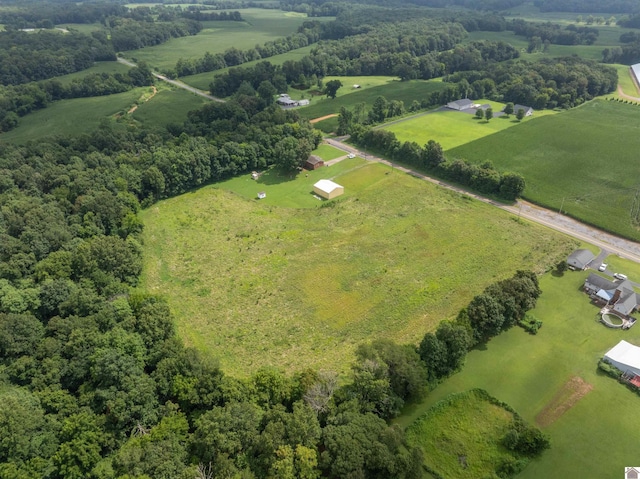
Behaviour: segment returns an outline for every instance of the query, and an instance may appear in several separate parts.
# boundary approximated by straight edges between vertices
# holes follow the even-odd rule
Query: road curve
[[[152,75],[156,78],[160,80],[171,84],[179,88],[186,90],[195,94],[213,101],[224,103],[225,100],[215,97],[203,91],[191,86],[184,83],[178,80],[174,80],[155,72],[152,72]],[[136,67],[136,64],[130,61],[120,57],[117,57],[117,61],[121,63],[130,67]]]
[[[519,200],[513,205],[505,205],[479,195],[405,167],[396,165],[389,161],[376,157],[344,143],[345,137],[326,140],[330,145],[349,153],[353,153],[368,160],[382,163],[411,175],[438,185],[444,188],[461,193],[515,215],[558,231],[581,241],[588,242],[608,251],[635,262],[640,263],[640,244],[614,235],[583,223],[554,211],[538,206],[523,200]]]

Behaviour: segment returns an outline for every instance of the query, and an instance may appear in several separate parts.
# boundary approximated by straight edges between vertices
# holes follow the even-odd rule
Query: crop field
[[[160,90],[155,96],[148,101],[140,105],[133,114],[133,118],[141,122],[147,126],[154,126],[165,127],[169,124],[182,124],[187,118],[187,112],[200,108],[210,101],[199,96],[182,89],[167,90]]]
[[[131,68],[116,61],[107,61],[105,62],[97,62],[90,68],[77,72],[61,76],[55,77],[55,79],[66,85],[70,84],[73,79],[80,79],[90,74],[99,73],[97,74],[104,73],[127,73]]]
[[[543,271],[576,244],[570,239],[535,225],[517,221],[489,206],[377,164],[368,164],[356,158],[294,178],[271,171],[256,182],[246,175],[161,202],[141,214],[145,223],[143,289],[165,295],[175,315],[179,333],[186,343],[219,358],[226,371],[245,376],[261,366],[274,365],[290,371],[308,367],[345,371],[353,357],[354,348],[361,342],[383,337],[402,342],[416,342],[444,318],[449,318],[492,281],[511,275],[519,267]],[[319,202],[311,193],[312,185],[320,178],[332,178],[345,187],[345,196],[331,202]],[[258,190],[267,192],[265,200],[255,200]]]
[[[597,371],[598,360],[621,339],[640,345],[640,330],[633,328],[627,331],[609,329],[597,321],[598,310],[580,290],[588,272],[569,272],[560,277],[548,273],[541,277],[542,295],[533,314],[544,323],[537,336],[532,336],[517,327],[493,339],[484,347],[470,352],[463,370],[439,385],[422,404],[409,406],[397,422],[405,428],[437,402],[450,394],[480,388],[514,408],[525,420],[536,425],[550,435],[551,447],[519,474],[517,479],[529,479],[570,477],[617,478],[626,465],[638,460],[635,438],[640,427],[639,397],[611,378]]]
[[[640,209],[640,167],[636,152],[640,150],[640,125],[636,120],[640,110],[640,106],[602,100],[594,100],[577,108],[555,115],[527,122],[518,128],[511,128],[448,151],[450,157],[467,159],[479,163],[490,159],[498,169],[519,172],[525,177],[527,184],[524,194],[526,198],[556,210],[562,210],[581,220],[633,239],[640,239],[640,233],[635,225]]]
[[[338,96],[334,99],[323,97],[309,106],[298,109],[299,114],[305,118],[312,119],[338,113],[341,107],[352,108],[359,103],[366,103],[369,110],[377,96],[383,96],[388,100],[400,100],[404,102],[407,109],[413,100],[421,100],[432,92],[442,90],[445,86],[440,79],[428,80],[415,80],[404,82],[388,77],[370,77],[374,83],[378,79],[385,79],[380,85],[362,85],[362,89],[354,90],[351,86],[356,83],[355,79],[360,79],[364,77],[326,77],[325,82],[333,78],[339,78],[345,86],[338,90]],[[291,92],[291,98],[296,98],[295,94]]]
[[[249,67],[254,65],[259,62],[267,61],[274,65],[280,65],[289,60],[297,61],[311,52],[313,45],[308,46],[285,53],[266,58],[244,63],[238,67]],[[183,77],[179,78],[184,82],[199,89],[207,91],[215,76],[227,72],[231,68],[236,68],[234,67],[230,67],[211,72],[207,72]]]
[[[0,135],[0,142],[5,141],[19,143],[23,143],[46,136],[65,135],[75,135],[93,130],[98,127],[102,120],[119,112],[128,110],[149,89],[145,87],[118,94],[97,97],[63,100],[53,103],[46,108],[22,117],[17,128]]]
[[[491,477],[504,461],[516,460],[520,457],[502,446],[501,441],[514,422],[514,414],[503,407],[496,404],[480,391],[469,391],[451,395],[435,405],[408,428],[406,437],[408,445],[420,447],[424,454],[424,464],[441,475],[442,479],[458,479],[462,477],[471,477],[478,478]]]
[[[400,141],[415,141],[422,146],[432,139],[440,143],[445,151],[496,133],[511,127],[518,126],[534,121],[536,118],[553,114],[551,110],[535,111],[534,116],[523,119],[520,123],[514,115],[495,117],[488,122],[476,119],[473,114],[455,111],[435,111],[398,121],[382,127],[386,130],[393,132]],[[481,104],[488,103],[492,105],[494,113],[500,112],[505,104],[484,100],[475,101]]]
[[[243,50],[255,47],[255,45],[286,36],[292,33],[305,21],[306,17],[289,15],[281,10],[270,10],[253,8],[240,10],[245,22],[224,21],[208,22],[202,22],[205,28],[196,35],[173,39],[163,44],[126,52],[126,57],[145,61],[155,69],[169,69],[174,67],[179,58],[201,58],[206,52],[215,53],[221,53],[229,48],[234,47]]]

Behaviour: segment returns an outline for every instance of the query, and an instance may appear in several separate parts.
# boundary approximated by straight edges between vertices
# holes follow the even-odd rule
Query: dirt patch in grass
[[[327,115],[310,120],[310,123],[313,124],[320,122],[327,119],[328,119],[339,116],[336,114],[331,114]]]
[[[553,423],[576,404],[580,399],[593,389],[592,385],[586,382],[580,377],[575,376],[568,380],[553,398],[536,417],[536,423],[541,427],[547,427]]]

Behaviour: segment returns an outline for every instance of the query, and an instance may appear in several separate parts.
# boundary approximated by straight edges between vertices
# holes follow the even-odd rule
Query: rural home
[[[473,108],[475,106],[472,100],[466,99],[461,99],[459,100],[447,103],[446,107],[450,109],[456,110],[459,111],[467,110]]]
[[[304,164],[304,169],[309,170],[314,170],[324,166],[324,162],[320,157],[315,155],[314,155],[309,156],[309,157]]]
[[[344,193],[344,187],[330,180],[323,179],[315,183],[313,187],[313,191],[318,195],[323,198],[328,199],[332,199],[341,195]]]
[[[567,263],[570,268],[577,270],[584,270],[593,259],[595,259],[595,255],[590,251],[586,249],[578,249],[570,254],[567,260]]]
[[[608,351],[604,356],[604,361],[612,365],[624,373],[631,373],[635,375],[640,375],[640,348],[629,343],[623,340],[621,340],[618,344]]]
[[[280,94],[277,100],[276,99],[276,103],[282,106],[288,107],[297,106],[298,102],[294,100],[292,100],[288,94]]]
[[[595,273],[591,273],[585,281],[584,286],[585,291],[596,303],[603,304],[608,311],[624,319],[629,319],[630,315],[637,309],[640,299],[633,289],[633,284],[630,280],[625,280],[619,283],[611,281]]]
[[[514,106],[514,113],[517,114],[519,110],[523,110],[524,112],[524,116],[527,117],[532,116],[534,111],[532,107],[517,104],[515,105]]]

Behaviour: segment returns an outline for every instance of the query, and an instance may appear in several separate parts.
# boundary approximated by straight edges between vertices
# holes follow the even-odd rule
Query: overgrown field
[[[204,28],[197,35],[173,39],[163,44],[126,52],[126,57],[145,61],[154,68],[163,69],[173,68],[179,58],[198,58],[203,56],[205,52],[216,53],[221,53],[232,47],[243,50],[255,47],[255,45],[286,36],[294,32],[307,18],[299,15],[290,15],[286,12],[280,10],[251,8],[239,10],[245,20],[244,22],[225,21],[203,22]]]
[[[123,93],[99,97],[83,98],[57,101],[51,104],[46,108],[22,117],[18,127],[13,130],[0,134],[0,142],[9,141],[17,143],[23,143],[46,136],[65,135],[75,135],[88,132],[98,127],[102,120],[123,111],[126,111],[137,102],[140,97],[148,91],[148,87],[134,89]]]
[[[521,458],[502,445],[502,440],[514,423],[514,413],[501,406],[481,391],[473,390],[452,395],[442,400],[409,427],[407,431],[407,442],[412,446],[421,447],[425,458],[424,463],[431,471],[435,471],[446,479],[458,479],[462,477],[471,477],[478,478],[491,477],[503,463],[516,461]]]
[[[111,74],[119,73],[126,74],[131,68],[116,61],[107,61],[105,62],[96,62],[93,67],[77,72],[61,76],[55,77],[55,79],[66,85],[70,84],[73,79],[81,79],[90,74],[113,73]]]
[[[377,164],[364,165],[363,160],[356,159],[294,178],[271,176],[254,183],[247,175],[159,203],[141,214],[145,223],[143,288],[166,296],[175,315],[179,332],[186,342],[220,359],[225,370],[242,376],[268,364],[292,371],[307,367],[344,371],[353,357],[353,349],[361,342],[383,337],[402,342],[416,342],[443,319],[451,317],[487,285],[524,267],[541,271],[573,247],[573,241],[536,225],[520,223],[494,208]],[[315,180],[336,176],[336,181],[345,186],[345,196],[324,206],[309,193]],[[253,200],[261,189],[267,193],[266,200]]]
[[[625,466],[637,460],[637,447],[633,439],[640,427],[640,417],[637,413],[640,397],[609,377],[599,373],[597,369],[598,360],[621,339],[640,345],[640,330],[633,328],[627,331],[609,329],[597,321],[598,309],[580,289],[588,272],[567,272],[561,278],[547,273],[539,280],[543,293],[533,314],[544,323],[537,336],[531,336],[519,328],[515,328],[491,340],[485,348],[470,351],[463,370],[437,387],[422,404],[408,408],[398,420],[399,425],[406,427],[440,400],[454,393],[480,388],[512,407],[529,422],[539,427],[551,437],[551,448],[536,459],[517,477],[523,479],[556,478],[566,477],[617,478]]]
[[[182,125],[187,118],[187,112],[198,109],[210,101],[204,98],[182,89],[176,89],[170,90],[166,89],[160,91],[151,99],[147,102],[141,104],[133,114],[133,118],[143,123],[147,126],[151,127],[155,126],[164,127],[169,124],[173,124]]]
[[[384,127],[384,129],[393,132],[400,141],[415,141],[422,146],[432,139],[440,143],[445,151],[493,134],[508,128],[529,122],[536,118],[555,113],[549,110],[535,112],[533,117],[525,118],[520,122],[516,119],[515,115],[496,117],[489,121],[479,120],[472,114],[454,111],[438,111],[399,121]],[[488,103],[492,105],[494,114],[500,112],[504,108],[504,104],[485,100],[476,100],[481,104]]]
[[[524,196],[531,200],[557,210],[561,209],[579,219],[634,239],[640,238],[640,234],[635,224],[640,213],[640,164],[637,160],[637,153],[640,149],[640,125],[637,121],[640,106],[623,104],[613,101],[596,100],[579,107],[560,114],[527,122],[518,128],[511,128],[448,151],[449,156],[463,158],[476,162],[491,160],[498,169],[514,171],[524,175],[527,185]]]

